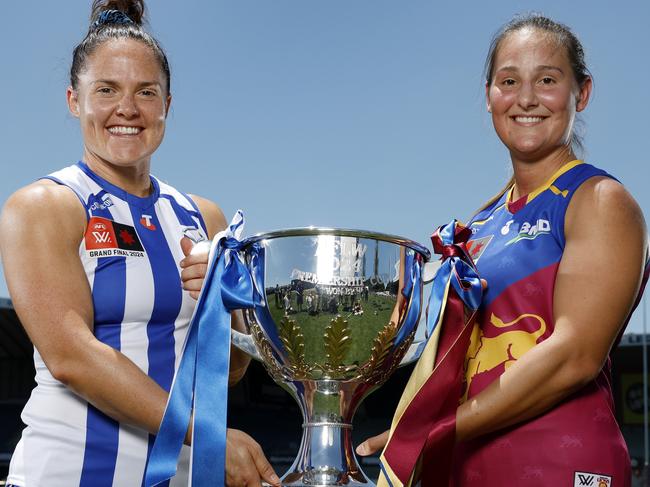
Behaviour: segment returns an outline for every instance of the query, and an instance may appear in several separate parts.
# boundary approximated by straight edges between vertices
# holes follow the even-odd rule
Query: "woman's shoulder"
[[[596,175],[583,182],[576,190],[567,209],[567,215],[565,223],[567,229],[587,226],[600,227],[607,225],[610,229],[615,228],[622,232],[645,233],[645,221],[642,210],[634,198],[621,182],[608,175]]]
[[[578,206],[592,207],[593,210],[607,211],[610,210],[623,210],[627,212],[636,212],[641,213],[641,209],[634,198],[622,183],[608,173],[595,175],[585,180],[576,190],[571,202]]]
[[[19,189],[10,196],[6,202],[3,209],[3,213],[7,211],[18,212],[22,214],[27,214],[34,213],[38,214],[69,213],[71,217],[77,215],[85,219],[85,212],[76,195],[71,189],[54,181],[47,179],[41,179]]]
[[[36,237],[45,233],[50,234],[54,233],[62,238],[82,236],[85,228],[86,218],[85,211],[74,192],[69,188],[47,179],[36,181],[18,190],[10,196],[4,204],[0,218],[0,232],[13,235],[32,233]]]

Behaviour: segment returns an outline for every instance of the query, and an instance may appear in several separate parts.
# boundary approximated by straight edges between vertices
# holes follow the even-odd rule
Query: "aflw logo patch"
[[[575,472],[574,477],[574,487],[612,487],[612,477],[600,474],[585,472]]]
[[[84,238],[85,246],[87,255],[92,258],[118,256],[131,257],[145,257],[144,249],[134,227],[115,222],[106,218],[98,217],[92,217],[89,221]]]

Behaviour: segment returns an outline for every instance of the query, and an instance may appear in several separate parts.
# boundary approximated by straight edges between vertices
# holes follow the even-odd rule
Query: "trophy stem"
[[[341,415],[342,411],[331,408],[327,411],[326,405],[345,403],[338,394],[328,394],[317,399],[324,383],[320,383],[316,388],[312,401],[304,401],[305,397],[298,400],[303,414],[303,433],[299,451],[293,465],[282,479],[282,486],[360,486],[369,487],[374,485],[365,475],[359,467],[353,450],[352,437],[352,424],[343,420],[343,417],[352,419],[349,409],[345,415]]]

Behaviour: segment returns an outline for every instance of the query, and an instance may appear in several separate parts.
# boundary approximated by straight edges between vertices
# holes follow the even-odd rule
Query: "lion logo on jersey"
[[[539,338],[546,332],[547,327],[545,321],[541,316],[533,314],[523,314],[509,322],[505,322],[493,313],[490,318],[490,324],[500,331],[496,336],[486,336],[485,331],[477,325],[473,331],[469,348],[466,357],[466,388],[463,400],[467,399],[472,382],[476,376],[493,370],[502,366],[504,371],[526,352],[534,346]]]

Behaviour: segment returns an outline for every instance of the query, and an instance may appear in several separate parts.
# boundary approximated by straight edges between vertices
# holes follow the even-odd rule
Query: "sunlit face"
[[[138,41],[130,39],[117,39],[104,42],[88,57],[85,68],[79,75],[77,89],[68,88],[68,102],[71,113],[79,118],[84,142],[84,158],[88,164],[105,164],[124,167],[148,167],[151,155],[161,143],[165,129],[165,121],[171,98],[166,90],[166,78],[157,59],[150,48]]]
[[[565,151],[569,146],[576,113],[582,111],[587,105],[591,89],[591,79],[587,80],[580,88],[576,81],[565,49],[542,31],[531,28],[524,28],[510,34],[501,42],[495,57],[492,83],[486,86],[488,109],[492,114],[493,123],[497,134],[510,151],[512,156],[520,160],[536,161],[560,151]]]

